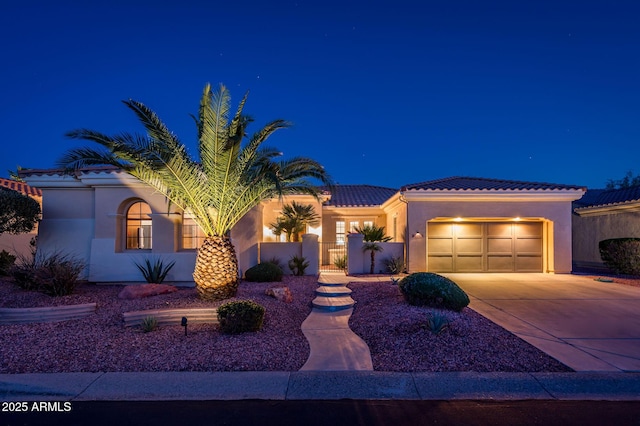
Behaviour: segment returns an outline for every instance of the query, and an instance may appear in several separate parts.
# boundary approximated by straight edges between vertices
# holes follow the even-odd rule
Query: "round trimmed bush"
[[[245,280],[252,282],[267,282],[282,281],[283,273],[283,269],[273,263],[269,262],[265,262],[254,266],[248,269],[245,273]]]
[[[460,311],[469,304],[470,301],[467,295],[456,283],[445,277],[434,273],[422,272],[411,274],[401,280],[398,284],[401,291],[406,301],[412,305],[421,306],[425,305],[438,308],[443,308],[456,311]]]
[[[222,332],[228,334],[237,334],[245,332],[253,332],[258,331],[262,328],[265,312],[264,307],[250,300],[243,300],[239,301],[234,301],[226,303],[220,306],[217,311],[218,318]]]

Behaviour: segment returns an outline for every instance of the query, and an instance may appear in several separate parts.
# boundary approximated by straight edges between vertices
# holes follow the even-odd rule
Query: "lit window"
[[[373,227],[374,223],[373,221],[364,221],[363,224],[364,227]]]
[[[182,237],[182,249],[195,249],[199,248],[202,244],[204,240],[205,236],[203,232],[189,213],[185,212],[183,216]]]
[[[345,243],[345,222],[343,221],[336,221],[336,243],[339,245],[344,245]]]
[[[148,204],[141,202],[136,202],[128,208],[126,219],[126,249],[152,249],[152,229],[151,210]]]
[[[350,229],[349,227],[350,233],[355,233],[357,228],[359,227],[359,221],[350,221]]]

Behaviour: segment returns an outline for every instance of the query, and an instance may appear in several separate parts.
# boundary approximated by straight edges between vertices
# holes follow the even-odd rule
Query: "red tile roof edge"
[[[0,186],[13,190],[32,197],[42,197],[42,191],[38,188],[27,185],[26,183],[4,178],[0,178]]]

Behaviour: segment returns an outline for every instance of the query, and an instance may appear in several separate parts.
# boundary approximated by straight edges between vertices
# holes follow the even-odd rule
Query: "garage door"
[[[438,223],[428,223],[428,270],[434,272],[542,272],[542,222],[530,222],[506,223],[498,222],[476,223]]]

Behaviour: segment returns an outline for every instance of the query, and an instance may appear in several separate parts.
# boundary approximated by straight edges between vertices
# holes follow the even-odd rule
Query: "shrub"
[[[443,331],[449,327],[450,321],[446,315],[440,312],[435,312],[430,315],[427,321],[426,326],[429,331],[436,335],[440,334]]]
[[[40,204],[32,198],[19,192],[4,187],[0,187],[0,217],[0,233],[18,234],[31,231],[35,226],[39,220],[41,212]]]
[[[275,257],[273,257],[265,262],[263,263],[271,263],[283,269],[282,267],[282,263],[280,259],[274,256]]]
[[[43,259],[41,263],[37,265],[35,273],[37,289],[42,292],[51,296],[65,296],[73,293],[77,284],[80,275],[85,266],[83,262],[71,255],[59,253],[56,253]]]
[[[228,334],[236,334],[246,332],[253,332],[258,331],[262,328],[265,312],[264,307],[252,301],[246,300],[229,302],[222,305],[218,308],[217,313],[220,326],[222,332]]]
[[[283,271],[280,267],[270,262],[263,262],[248,269],[245,273],[245,280],[252,282],[267,282],[282,281]]]
[[[152,258],[144,258],[144,264],[134,262],[136,267],[140,270],[143,276],[148,283],[154,283],[158,284],[163,282],[169,272],[175,264],[175,261],[171,261],[169,264],[165,265],[163,260],[159,257],[151,259]]]
[[[309,265],[309,262],[303,257],[299,257],[295,255],[289,260],[288,264],[290,271],[296,276],[300,276],[304,275],[306,269]]]
[[[45,255],[37,254],[30,259],[25,258],[20,260],[19,264],[15,265],[11,270],[11,274],[18,286],[26,290],[36,290],[52,296],[62,296],[70,294],[74,291],[77,284],[78,278],[85,266],[84,262],[74,256],[60,252],[56,252],[50,255]]]
[[[147,316],[142,320],[141,325],[142,331],[146,333],[151,332],[157,329],[158,327],[158,323],[157,319],[153,316]]]
[[[345,270],[346,270],[347,266],[347,255],[342,255],[344,256],[337,257],[334,261],[334,267],[335,265],[338,269]]]
[[[640,238],[618,238],[604,240],[599,242],[599,249],[601,257],[605,265],[617,273],[631,275],[640,275]]]
[[[8,275],[15,262],[16,257],[5,250],[0,251],[0,276],[4,276]]]
[[[420,272],[411,274],[401,280],[398,284],[401,291],[405,299],[409,304],[419,306],[425,305],[434,307],[460,311],[470,303],[469,299],[466,293],[456,284],[447,278],[437,274],[424,272]]]
[[[384,259],[383,262],[388,272],[392,274],[399,274],[405,271],[405,263],[402,257],[393,257]]]

